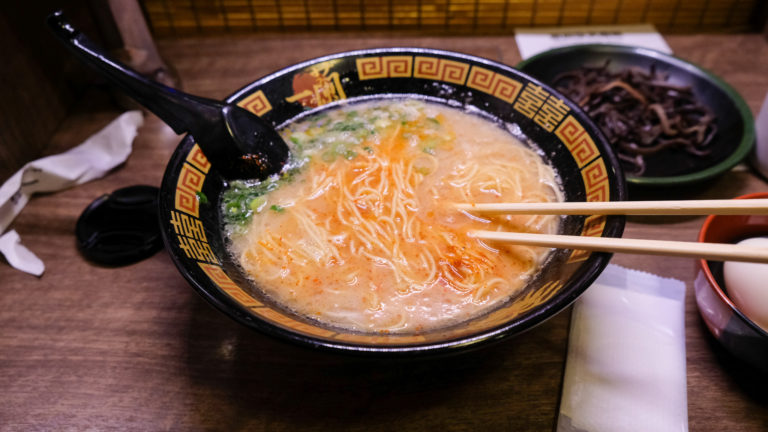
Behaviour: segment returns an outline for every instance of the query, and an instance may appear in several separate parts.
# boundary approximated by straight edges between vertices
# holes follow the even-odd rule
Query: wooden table
[[[438,361],[392,362],[341,357],[289,345],[246,330],[209,306],[188,286],[164,251],[128,267],[106,268],[87,262],[76,249],[73,231],[80,212],[97,196],[133,184],[159,185],[165,164],[180,138],[156,118],[148,115],[127,162],[106,177],[63,192],[35,197],[13,224],[27,246],[46,263],[46,273],[39,279],[0,264],[0,430],[222,430],[315,431],[354,430],[546,431],[555,428],[567,346],[570,309],[525,334],[479,352]],[[383,46],[425,46],[460,51],[515,65],[520,59],[513,37],[400,37],[369,35],[302,35],[182,39],[158,42],[165,59],[176,67],[187,91],[220,99],[255,78],[301,60],[343,50]],[[617,255],[611,262],[684,281],[687,285],[686,324],[689,422],[691,431],[768,430],[768,379],[745,375],[737,363],[716,346],[700,320],[693,298],[694,259]],[[735,86],[756,114],[768,89],[768,42],[756,35],[669,36],[667,40],[678,55],[707,67]],[[90,92],[60,129],[46,152],[50,154],[69,149],[105,125],[120,112],[101,89]],[[625,236],[694,240],[703,218],[629,218]],[[766,183],[741,166],[710,184],[678,193],[681,198],[725,198],[768,189]]]

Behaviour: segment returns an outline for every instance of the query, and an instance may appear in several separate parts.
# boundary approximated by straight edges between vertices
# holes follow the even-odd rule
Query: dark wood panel
[[[199,34],[292,32],[301,31],[358,31],[363,30],[410,31],[422,34],[506,34],[518,27],[576,25],[601,25],[651,23],[662,31],[680,33],[711,32],[760,31],[765,21],[765,3],[758,0],[691,0],[687,1],[641,0],[607,1],[581,0],[422,0],[417,2],[409,0],[331,0],[324,1],[224,0],[215,1],[194,0],[141,0],[154,33],[159,36],[175,36]]]
[[[69,1],[57,2],[45,0],[32,2],[4,2],[0,7],[0,55],[3,60],[3,66],[0,70],[0,115],[0,182],[4,180],[25,163],[36,158],[48,145],[51,137],[66,116],[70,107],[74,104],[78,95],[86,88],[93,76],[72,58],[49,33],[45,25],[45,17],[58,7],[63,7],[69,15],[89,31],[93,32],[93,24],[90,18],[90,11],[84,1]]]

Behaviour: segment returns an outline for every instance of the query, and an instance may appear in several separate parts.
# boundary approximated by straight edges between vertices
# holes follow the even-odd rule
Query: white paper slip
[[[15,230],[10,230],[0,236],[0,254],[4,255],[11,266],[15,268],[37,276],[41,276],[45,268],[43,262],[23,245],[18,234]]]
[[[45,157],[28,163],[0,186],[0,234],[4,233],[14,219],[25,206],[33,194],[41,192],[53,192],[84,183],[103,176],[127,159],[132,150],[132,143],[144,119],[140,110],[125,112],[104,128],[79,145],[65,152]],[[0,251],[14,268],[39,276],[44,272],[44,265],[34,254],[22,245],[18,235],[12,231],[0,238]]]
[[[685,285],[682,281],[662,277],[613,265],[609,265],[597,280],[575,303],[571,321],[571,329],[557,432],[684,432],[688,430],[685,339],[684,323]]]
[[[545,51],[556,48],[567,46],[585,44],[613,44],[643,47],[653,49],[671,54],[671,50],[662,36],[656,30],[652,24],[640,24],[636,25],[596,26],[564,27],[532,28],[515,28],[515,39],[523,60]]]

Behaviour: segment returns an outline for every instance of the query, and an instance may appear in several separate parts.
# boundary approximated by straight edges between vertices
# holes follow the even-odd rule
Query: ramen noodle
[[[561,194],[554,172],[537,153],[519,142],[511,133],[488,120],[452,107],[422,101],[395,99],[338,107],[293,123],[281,132],[292,147],[292,159],[284,173],[260,182],[236,182],[224,193],[222,212],[228,224],[231,254],[264,293],[296,312],[329,325],[362,332],[420,332],[464,321],[517,294],[545,260],[548,249],[481,242],[469,234],[474,228],[539,233],[555,233],[559,219],[554,216],[504,216],[482,217],[457,211],[452,203],[539,202],[561,200]]]

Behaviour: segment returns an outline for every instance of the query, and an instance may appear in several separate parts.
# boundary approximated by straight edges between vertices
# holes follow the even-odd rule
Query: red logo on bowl
[[[339,60],[330,60],[328,61],[316,64],[294,75],[292,85],[294,93],[292,96],[285,98],[289,102],[298,102],[303,106],[309,108],[317,107],[341,99],[346,99],[346,95],[341,84],[340,76],[338,72],[331,72],[331,69]]]

